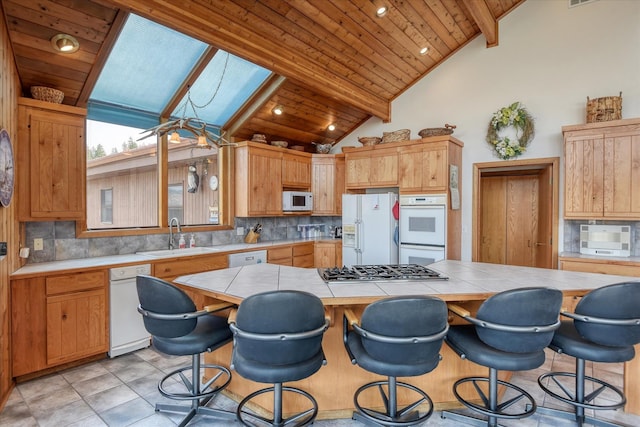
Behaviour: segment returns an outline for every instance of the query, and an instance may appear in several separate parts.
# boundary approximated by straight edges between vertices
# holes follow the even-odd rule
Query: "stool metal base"
[[[449,411],[442,411],[442,418],[453,418],[474,425],[485,425],[489,427],[494,427],[498,426],[498,419],[519,419],[534,415],[537,406],[535,401],[531,395],[523,389],[512,384],[498,379],[496,369],[490,367],[490,374],[489,378],[483,377],[473,377],[463,378],[455,382],[453,387],[453,391],[458,401],[470,409],[487,417],[487,420],[480,420],[475,417]],[[475,391],[483,404],[478,404],[462,397],[458,390],[461,385],[467,383],[473,384]],[[498,385],[517,391],[517,395],[503,402],[498,402]],[[525,410],[521,412],[510,413],[505,410],[522,399],[526,399]],[[489,392],[488,396],[480,387],[479,383],[489,383]]]
[[[308,393],[298,388],[283,386],[282,383],[277,383],[272,387],[262,389],[252,393],[244,398],[239,404],[236,412],[237,418],[244,426],[272,426],[277,427],[292,426],[299,427],[313,423],[317,415],[318,411],[317,401]],[[255,413],[243,410],[244,406],[251,400],[257,396],[273,392],[274,394],[274,401],[273,418],[269,419],[261,416]],[[295,393],[304,396],[311,404],[311,408],[284,418],[282,412],[283,392],[285,391]]]
[[[358,389],[354,396],[354,404],[358,411],[353,413],[353,419],[361,422],[366,425],[373,426],[409,426],[422,423],[432,415],[433,411],[433,403],[430,397],[422,390],[410,384],[401,382],[397,382],[395,377],[389,377],[387,381],[379,381],[366,384]],[[363,407],[359,404],[358,399],[361,393],[372,387],[377,387],[383,402],[385,408],[385,412],[378,411],[368,408]],[[411,390],[418,394],[420,398],[402,408],[398,409],[397,404],[397,387],[400,387]],[[420,415],[418,407],[424,404],[428,404],[429,408],[426,412]],[[388,393],[385,393],[384,386],[387,386]]]
[[[162,378],[158,384],[158,390],[164,396],[170,399],[183,401],[188,400],[192,402],[190,406],[157,403],[155,408],[156,412],[164,412],[186,414],[179,424],[179,427],[185,427],[193,417],[198,414],[230,421],[237,421],[236,414],[232,412],[206,407],[213,397],[228,385],[231,379],[231,373],[227,368],[220,366],[200,363],[200,354],[192,355],[192,366],[183,367],[173,371]],[[182,383],[187,391],[183,392],[174,392],[168,391],[165,382],[174,377]],[[216,372],[206,383],[201,384],[200,379],[202,374],[200,369],[208,369]],[[190,370],[192,375],[191,380],[183,373]],[[221,384],[215,384],[219,379],[223,379]]]
[[[566,372],[551,372],[541,375],[538,379],[538,383],[542,390],[550,396],[574,407],[574,411],[570,412],[551,408],[539,408],[537,412],[575,421],[576,421],[580,427],[585,423],[604,427],[618,427],[622,425],[591,417],[586,415],[584,410],[613,410],[621,408],[626,404],[626,398],[623,392],[616,387],[606,382],[596,378],[586,376],[585,371],[585,360],[581,359],[576,359],[576,373]],[[617,397],[617,401],[610,404],[600,405],[593,403],[594,399],[606,391],[611,391]],[[565,395],[561,395],[553,391],[547,386],[544,383],[547,378],[551,379],[562,391]],[[573,379],[574,386],[573,390],[559,380],[564,377]],[[585,395],[586,385],[587,381],[593,384],[593,391]]]

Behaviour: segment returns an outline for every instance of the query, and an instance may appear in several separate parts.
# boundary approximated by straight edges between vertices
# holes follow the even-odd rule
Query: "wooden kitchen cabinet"
[[[282,188],[292,188],[304,190],[309,190],[311,187],[311,173],[312,161],[311,154],[300,152],[294,152],[290,151],[283,153],[282,162]]]
[[[342,266],[342,240],[338,239],[334,241],[319,241],[315,243],[314,252],[315,267],[320,268],[330,268],[338,266]]]
[[[342,197],[344,190],[344,155],[337,156],[322,154],[313,155],[312,162],[312,175],[313,215],[341,215]]]
[[[18,98],[18,128],[17,163],[21,165],[17,170],[18,216],[20,221],[59,220],[78,220],[86,217],[85,177],[86,161],[85,130],[86,110],[79,108],[25,98]]]
[[[282,193],[283,189],[282,180],[282,160],[283,154],[281,150],[262,144],[247,142],[242,142],[235,149],[235,198],[236,216],[242,217],[282,215]]]
[[[625,119],[613,121],[563,127],[564,143],[565,188],[564,217],[568,219],[591,219],[596,218],[629,220],[640,218],[640,119]]]
[[[107,272],[102,270],[15,280],[11,280],[12,300],[12,373],[14,377],[25,375],[70,362],[107,352],[109,344],[108,309],[108,291]]]
[[[268,249],[267,254],[267,263],[305,268],[310,268],[314,267],[314,243],[310,241],[310,242],[301,243],[273,248]]]
[[[378,148],[382,146],[374,146],[361,148],[351,151],[347,151],[345,157],[345,188],[356,189],[382,187],[390,187],[397,186],[398,180],[398,157],[396,148]]]
[[[180,276],[221,269],[228,268],[228,254],[209,254],[190,257],[181,257],[176,259],[164,260],[152,263],[152,273],[154,276],[170,282]]]
[[[578,256],[574,257],[561,256],[559,259],[559,268],[562,270],[595,273],[616,275],[640,277],[640,262],[625,261],[606,259],[600,259],[581,257]]]
[[[437,193],[447,193],[450,183],[450,165],[456,165],[460,168],[461,160],[462,143],[454,138],[448,136],[444,137],[434,137],[422,139],[425,142],[415,145],[398,148],[398,168],[399,172],[398,183],[400,193],[410,194]]]
[[[292,249],[293,261],[293,266],[303,268],[314,268],[314,242],[305,242],[307,243],[298,244],[294,245]]]

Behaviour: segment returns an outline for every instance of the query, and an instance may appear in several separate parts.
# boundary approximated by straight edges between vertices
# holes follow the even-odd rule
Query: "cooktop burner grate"
[[[393,264],[391,265],[356,265],[349,267],[318,268],[319,276],[327,283],[339,281],[376,281],[411,280],[417,281],[422,280],[449,280],[447,277],[427,267],[416,264]]]

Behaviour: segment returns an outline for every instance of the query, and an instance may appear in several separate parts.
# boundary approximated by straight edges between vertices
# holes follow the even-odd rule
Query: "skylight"
[[[209,45],[136,15],[131,14],[124,26],[90,96],[88,110],[88,119],[142,128],[147,128],[159,124],[159,117],[192,70]],[[196,113],[189,107],[184,113],[189,116],[197,116],[211,125],[222,126],[266,79],[271,71],[219,50],[190,89],[191,100],[198,107]],[[186,95],[172,114],[181,117],[186,99]],[[212,97],[219,84],[220,88],[212,101]],[[224,77],[221,84],[220,79],[224,72]]]

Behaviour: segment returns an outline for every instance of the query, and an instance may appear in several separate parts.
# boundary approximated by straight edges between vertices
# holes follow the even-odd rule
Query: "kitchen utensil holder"
[[[257,243],[258,239],[260,235],[252,230],[250,230],[245,237],[244,242],[249,244],[252,243]]]

